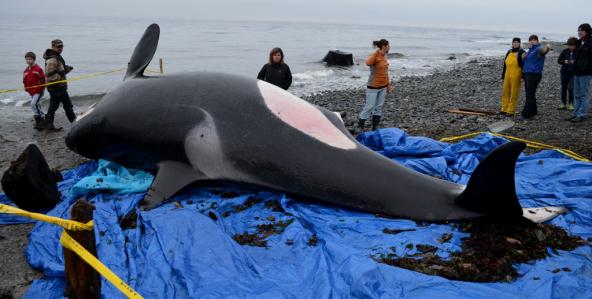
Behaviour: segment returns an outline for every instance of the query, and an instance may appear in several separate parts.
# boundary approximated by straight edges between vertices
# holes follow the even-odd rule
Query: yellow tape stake
[[[77,231],[84,230],[93,230],[93,221],[89,221],[88,223],[83,223],[79,222],[46,215],[43,214],[30,212],[7,205],[3,204],[0,204],[0,213],[5,213],[17,215],[41,221],[50,223],[55,224],[69,230]]]
[[[127,284],[89,252],[81,245],[77,242],[68,234],[64,230],[60,238],[60,243],[66,248],[74,252],[87,263],[103,276],[117,288],[125,295],[129,298],[144,298]]]

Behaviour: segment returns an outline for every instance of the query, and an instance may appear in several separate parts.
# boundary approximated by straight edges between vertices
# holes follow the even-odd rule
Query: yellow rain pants
[[[511,51],[505,61],[506,65],[506,69],[502,97],[502,112],[509,114],[515,114],[520,94],[522,73],[522,68],[518,64],[517,53]]]

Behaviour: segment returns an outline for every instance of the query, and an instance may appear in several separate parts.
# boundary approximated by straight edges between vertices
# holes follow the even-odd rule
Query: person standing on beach
[[[504,60],[504,64],[502,76],[502,80],[504,80],[502,98],[502,106],[501,115],[514,116],[520,93],[522,77],[522,68],[524,64],[522,57],[525,51],[521,47],[521,39],[516,37],[512,42],[512,48],[507,53]]]
[[[529,38],[530,49],[522,55],[524,62],[523,71],[525,86],[526,100],[521,114],[524,119],[529,119],[538,114],[536,95],[537,88],[541,80],[546,56],[552,48],[548,45],[543,46],[539,43],[539,39],[537,35],[531,35]]]
[[[281,48],[274,48],[270,51],[268,63],[264,65],[258,74],[257,79],[262,80],[277,86],[286,90],[291,86],[292,80],[292,76],[291,71],[289,67],[284,61],[284,56],[283,52]]]
[[[62,104],[67,117],[70,122],[74,122],[76,118],[70,98],[67,91],[66,74],[73,70],[73,67],[67,65],[61,55],[64,46],[62,40],[56,39],[51,42],[52,49],[47,49],[44,54],[46,74],[47,83],[48,83],[47,89],[50,95],[50,103],[45,120],[45,129],[50,130],[57,130],[54,126],[54,119],[55,113],[59,107],[60,103]]]
[[[372,130],[376,130],[378,127],[381,119],[382,111],[382,107],[387,92],[391,93],[393,90],[388,71],[389,65],[388,57],[387,55],[390,49],[389,43],[385,38],[378,41],[373,41],[373,45],[376,49],[366,60],[366,65],[370,67],[370,75],[367,84],[365,105],[359,116],[358,125],[359,130],[363,131],[365,123],[369,116],[372,115]]]
[[[574,110],[574,88],[575,64],[577,44],[578,38],[572,37],[568,39],[566,44],[567,48],[563,50],[559,56],[558,61],[559,64],[562,65],[560,73],[561,77],[561,99],[562,103],[558,109],[561,110]],[[567,99],[569,94],[569,100]]]
[[[572,118],[568,119],[572,122],[582,122],[587,118],[590,98],[590,83],[592,79],[592,39],[591,41],[592,27],[587,23],[579,25],[578,34],[580,38],[576,55],[574,84],[575,104],[575,109]]]
[[[24,56],[28,67],[24,70],[23,77],[23,82],[25,89],[31,96],[31,107],[34,114],[35,125],[34,128],[39,130],[43,128],[44,114],[42,111],[40,104],[40,100],[43,95],[45,88],[45,75],[42,68],[35,63],[36,57],[35,53],[31,52],[27,52]]]

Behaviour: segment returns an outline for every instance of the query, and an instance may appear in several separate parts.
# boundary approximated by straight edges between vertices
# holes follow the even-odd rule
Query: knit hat
[[[27,52],[25,55],[25,58],[32,58],[34,61],[36,58],[36,57],[35,53],[31,52]]]

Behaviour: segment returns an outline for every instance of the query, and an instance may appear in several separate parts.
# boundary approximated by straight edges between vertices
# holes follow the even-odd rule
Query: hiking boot
[[[572,116],[567,118],[566,117],[565,121],[571,121],[576,118],[578,118],[576,116]]]
[[[586,119],[583,117],[577,117],[573,118],[572,120],[569,120],[573,123],[577,123],[582,122]]]
[[[557,109],[560,110],[566,110],[567,108],[568,107],[564,104],[560,104],[562,105],[559,105]]]
[[[363,130],[365,125],[366,119],[359,119],[358,122],[357,127],[361,130]]]
[[[575,109],[574,105],[570,103],[567,107],[567,110],[571,111],[575,110]]]
[[[34,129],[39,130],[43,130],[44,128],[44,121],[45,121],[43,117],[41,116],[36,115],[35,117],[34,115],[35,122]]]
[[[46,115],[45,120],[44,129],[50,131],[59,131],[63,129],[61,128],[56,128],[54,125],[54,116],[52,115]]]
[[[374,131],[378,129],[381,118],[381,116],[372,116],[372,130]]]

